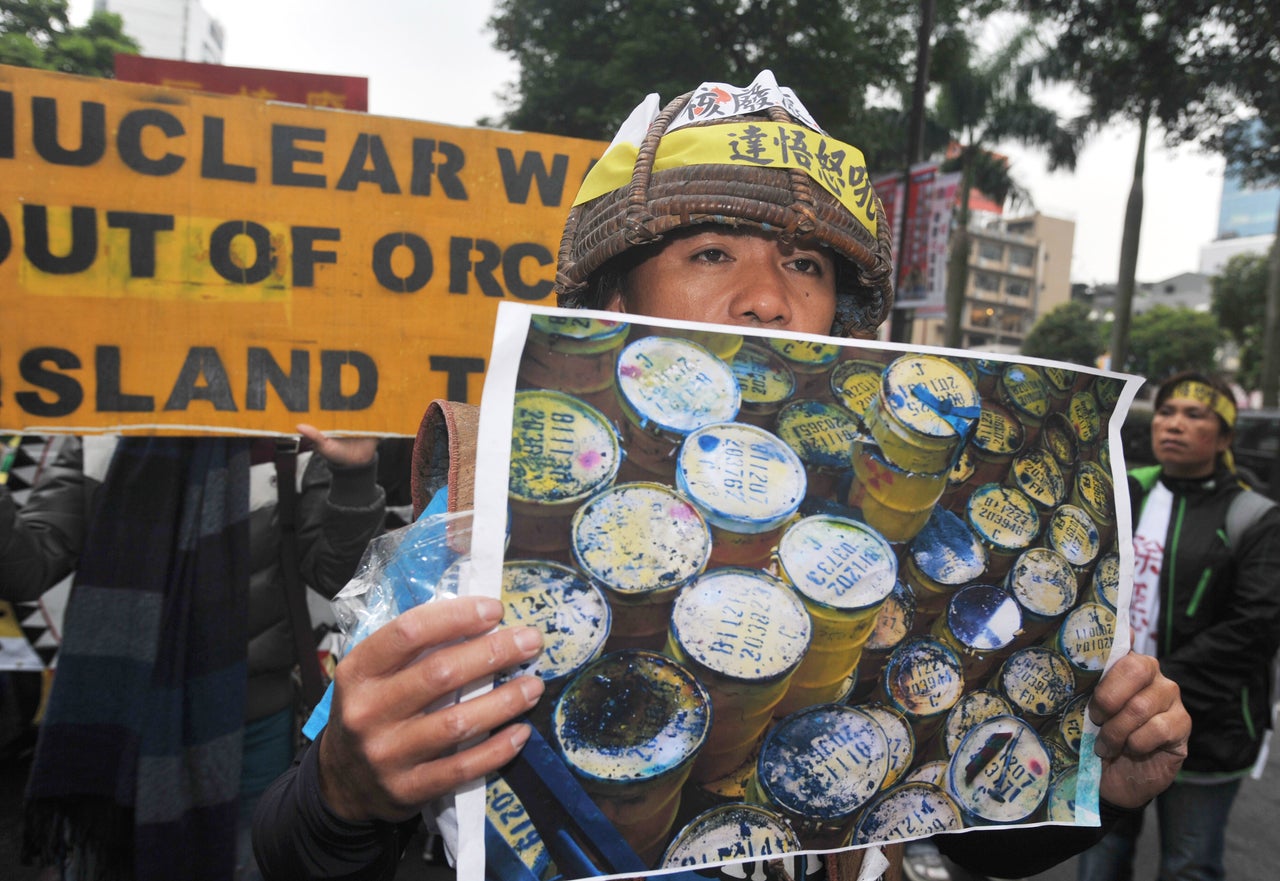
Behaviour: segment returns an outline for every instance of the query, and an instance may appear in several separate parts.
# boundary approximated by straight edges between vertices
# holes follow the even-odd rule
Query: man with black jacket
[[[780,89],[766,70],[748,91],[711,83],[662,107],[656,94],[638,107],[613,143],[625,157],[596,164],[601,174],[588,179],[566,224],[555,281],[559,305],[784,331],[868,339],[888,314],[893,301],[890,234],[870,185],[831,193],[821,185],[818,162],[768,168],[731,161],[724,145],[733,133],[758,121],[816,141],[819,131],[792,92]],[[255,818],[255,846],[267,878],[391,879],[422,806],[502,767],[519,753],[531,734],[528,726],[513,721],[536,704],[544,689],[537,676],[515,676],[476,699],[427,711],[435,702],[472,682],[526,662],[543,649],[537,628],[513,626],[496,630],[503,604],[491,598],[461,597],[411,609],[366,638],[338,665],[328,725],[293,769],[267,792]],[[1174,687],[1150,659],[1131,655],[1115,665],[1098,686],[1090,713],[1102,727],[1095,750],[1104,757],[1101,786],[1104,823],[1145,803],[1166,785],[1181,762],[1188,725]],[[1020,878],[1080,851],[1096,837],[1094,829],[1049,827],[1005,832],[942,836],[957,859],[989,874]],[[874,861],[899,878],[902,847],[889,845],[885,862],[872,850],[846,852],[827,862],[828,878],[853,880]],[[856,149],[827,138],[840,163],[862,161]],[[666,141],[683,142],[685,159],[663,153]],[[754,99],[764,91],[779,97],[761,108]],[[451,475],[448,496],[458,490]]]
[[[1193,723],[1187,758],[1175,782],[1156,799],[1161,841],[1160,879],[1222,879],[1226,822],[1240,783],[1256,761],[1271,718],[1272,661],[1280,644],[1280,509],[1244,487],[1232,468],[1230,451],[1237,410],[1229,387],[1220,380],[1189,371],[1166,380],[1158,390],[1151,427],[1153,452],[1159,464],[1130,471],[1130,494],[1134,507],[1135,587],[1130,611],[1135,651],[1156,655],[1163,673],[1177,683]],[[1126,818],[1114,831],[1079,860],[1080,880],[1132,879],[1134,846],[1141,827],[1141,813]]]

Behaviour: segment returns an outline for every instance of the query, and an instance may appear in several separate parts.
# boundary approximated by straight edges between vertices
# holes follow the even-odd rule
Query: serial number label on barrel
[[[619,442],[616,434],[605,417],[589,405],[569,395],[550,391],[518,391],[514,398],[509,488],[513,497],[529,501],[560,501],[580,497],[609,482],[616,473],[619,463]]]
[[[988,721],[972,729],[962,742],[952,759],[948,774],[950,791],[965,810],[981,818],[995,822],[1016,822],[1027,818],[1037,810],[1045,798],[1049,785],[1051,768],[1049,756],[1035,731],[1024,720],[1004,715]]]

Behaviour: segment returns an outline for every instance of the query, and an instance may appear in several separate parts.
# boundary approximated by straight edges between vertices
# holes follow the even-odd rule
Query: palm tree
[[[968,276],[970,192],[976,186],[999,204],[1012,195],[1027,200],[1010,175],[1007,164],[992,156],[989,146],[1000,140],[1011,139],[1047,150],[1050,169],[1074,169],[1083,130],[1076,121],[1063,122],[1056,112],[1038,103],[1032,93],[1041,69],[1035,31],[1023,27],[999,51],[980,59],[970,37],[955,30],[940,39],[934,53],[941,83],[935,108],[935,118],[959,145],[959,155],[949,165],[961,172],[960,203],[952,236],[947,276],[945,345],[959,347],[962,311]]]

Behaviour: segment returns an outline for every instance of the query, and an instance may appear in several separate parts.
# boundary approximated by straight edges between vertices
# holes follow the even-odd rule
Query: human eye
[[[793,259],[790,264],[792,268],[802,273],[821,277],[825,274],[826,268],[821,260],[814,257],[801,256]]]
[[[697,249],[691,256],[693,261],[698,262],[717,264],[728,261],[730,258],[729,254],[722,248],[715,246],[708,246]]]

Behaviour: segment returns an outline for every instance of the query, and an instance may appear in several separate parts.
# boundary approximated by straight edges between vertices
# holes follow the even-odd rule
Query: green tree
[[[1255,3],[1250,0],[1225,0],[1217,8],[1223,37],[1213,44],[1212,81],[1220,92],[1244,104],[1243,112],[1229,116],[1235,124],[1212,126],[1212,115],[1221,108],[1209,102],[1198,118],[1193,116],[1182,136],[1189,139],[1209,130],[1208,144],[1224,153],[1233,172],[1239,173],[1245,182],[1261,185],[1280,185],[1280,54],[1280,12],[1275,3]],[[1280,212],[1278,208],[1267,273],[1264,317],[1261,329],[1261,358],[1259,382],[1265,407],[1280,407]]]
[[[889,137],[900,155],[902,131],[891,127],[886,115],[872,112],[872,99],[883,90],[898,95],[907,79],[914,40],[914,0],[857,3],[851,0],[653,0],[641,3],[599,3],[592,0],[499,0],[490,22],[495,46],[515,58],[521,69],[500,124],[517,129],[607,140],[645,92],[658,92],[666,101],[706,80],[745,85],[763,68],[771,68],[780,82],[794,88],[814,116],[833,134],[866,149]],[[868,122],[873,131],[857,127]]]
[[[1038,320],[1024,340],[1021,351],[1023,355],[1066,361],[1093,367],[1104,350],[1102,334],[1096,322],[1091,319],[1089,305],[1073,301],[1058,306]]]
[[[968,277],[970,194],[975,185],[999,204],[1017,189],[1006,164],[993,158],[989,146],[1000,140],[1011,139],[1047,150],[1050,169],[1075,167],[1080,131],[1039,102],[1032,92],[1043,64],[1034,31],[1026,27],[1007,41],[1000,51],[980,59],[971,40],[959,29],[935,46],[935,59],[944,72],[935,109],[936,121],[948,130],[961,146],[956,165],[961,172],[960,199],[950,245],[946,291],[945,346],[958,347],[961,342],[961,320]]]
[[[1130,334],[1130,350],[1127,369],[1144,376],[1155,383],[1180,370],[1199,370],[1205,372],[1217,372],[1217,350],[1223,339],[1223,333],[1212,314],[1187,309],[1158,306],[1132,318]]]
[[[1118,120],[1129,120],[1138,126],[1139,140],[1123,228],[1111,343],[1112,363],[1123,369],[1128,363],[1132,304],[1141,231],[1146,144],[1153,124],[1163,130],[1168,141],[1177,142],[1193,117],[1219,118],[1228,105],[1212,87],[1226,75],[1219,62],[1219,50],[1228,40],[1216,0],[1130,0],[1121,4],[1110,0],[1027,0],[1028,9],[1046,19],[1056,48],[1047,57],[1052,77],[1073,83],[1087,101],[1086,118],[1091,126],[1100,127]]]
[[[1263,324],[1265,316],[1267,287],[1269,269],[1267,256],[1243,254],[1230,259],[1219,274],[1212,278],[1212,311],[1221,327],[1239,345],[1241,364],[1238,379],[1246,388],[1256,388],[1259,382],[1263,349]]]
[[[110,77],[114,73],[114,54],[138,54],[139,47],[136,41],[124,33],[120,16],[106,11],[96,12],[83,26],[72,26],[68,19],[68,0],[0,0],[0,63],[89,76]]]

